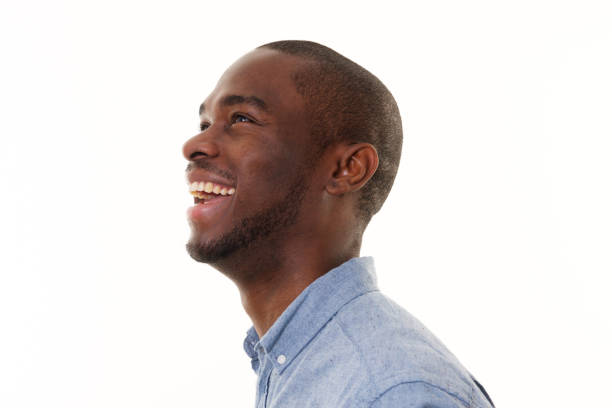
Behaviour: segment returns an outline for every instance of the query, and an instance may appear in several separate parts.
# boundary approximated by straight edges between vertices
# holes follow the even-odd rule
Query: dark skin
[[[206,244],[217,240],[246,218],[250,217],[282,200],[294,181],[301,180],[305,190],[292,223],[271,229],[271,233],[208,263],[230,278],[238,287],[244,309],[250,317],[259,336],[263,336],[285,309],[308,285],[331,269],[354,257],[359,256],[362,234],[365,227],[359,220],[355,209],[358,192],[373,175],[378,165],[378,156],[373,146],[366,143],[338,143],[327,148],[313,164],[312,155],[314,148],[305,114],[303,97],[297,93],[290,74],[307,62],[300,58],[261,48],[242,57],[226,71],[204,103],[200,117],[203,131],[186,142],[183,148],[184,157],[194,165],[187,177],[198,182],[213,177],[218,182],[235,188],[235,193],[201,216],[189,218],[192,230],[191,242]],[[203,161],[209,163],[215,170],[194,166]]]

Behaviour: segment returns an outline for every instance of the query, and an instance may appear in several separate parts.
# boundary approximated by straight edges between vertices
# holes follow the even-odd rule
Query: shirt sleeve
[[[465,408],[469,406],[459,399],[438,388],[423,382],[412,382],[399,384],[389,389],[379,396],[370,406],[370,408]]]

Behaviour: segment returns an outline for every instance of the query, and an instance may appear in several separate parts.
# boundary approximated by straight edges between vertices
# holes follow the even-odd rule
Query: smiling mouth
[[[203,181],[199,182],[194,182],[189,184],[189,188],[190,192],[194,197],[194,204],[204,203],[211,200],[222,197],[226,196],[230,196],[234,194],[236,190],[232,187],[225,186],[210,182],[206,182]]]

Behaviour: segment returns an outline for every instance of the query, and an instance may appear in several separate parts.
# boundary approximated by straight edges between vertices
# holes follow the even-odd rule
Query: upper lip
[[[185,175],[189,184],[196,182],[210,182],[216,184],[222,185],[231,188],[231,187],[235,188],[235,184],[225,179],[206,171],[198,170],[192,170]]]

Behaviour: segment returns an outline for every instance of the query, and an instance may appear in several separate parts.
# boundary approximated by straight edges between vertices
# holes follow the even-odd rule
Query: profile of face
[[[191,192],[194,196],[194,206],[188,210],[188,218],[191,229],[191,236],[187,245],[188,252],[197,261],[215,264],[252,249],[253,245],[272,239],[283,239],[283,232],[296,222],[309,182],[309,169],[313,164],[308,162],[310,144],[309,127],[305,120],[303,99],[297,92],[291,75],[301,62],[299,58],[264,49],[258,49],[246,55],[233,64],[222,76],[215,88],[200,107],[201,132],[190,139],[183,146],[184,157],[188,160],[187,177]]]

